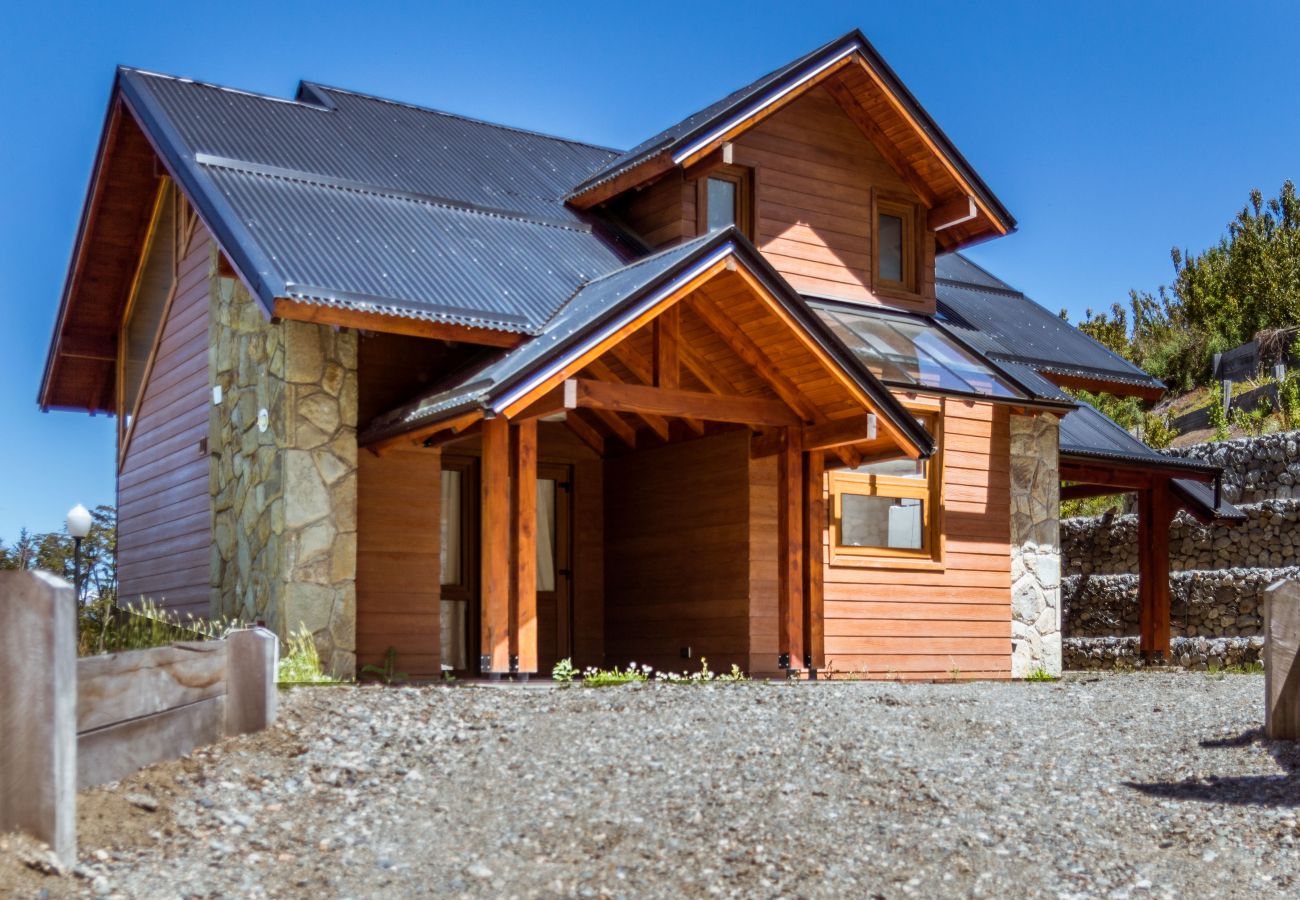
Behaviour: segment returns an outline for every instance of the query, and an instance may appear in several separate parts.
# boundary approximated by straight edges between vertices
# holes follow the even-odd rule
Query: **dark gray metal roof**
[[[631,253],[591,220],[563,204],[565,190],[612,157],[614,151],[306,83],[292,102],[129,69],[118,73],[123,96],[144,122],[163,157],[264,304],[283,297],[518,333],[536,333],[583,283],[623,265]]]
[[[419,399],[373,422],[360,439],[366,444],[476,409],[492,416],[566,364],[570,357],[657,303],[662,296],[724,258],[732,257],[749,270],[871,399],[877,412],[904,434],[925,457],[936,448],[933,438],[853,353],[845,348],[801,297],[797,295],[744,236],[733,227],[708,234],[640,260],[584,284],[538,336],[500,354]]]
[[[804,79],[829,63],[850,53],[858,53],[881,78],[940,150],[1010,230],[1016,227],[1015,220],[867,39],[860,30],[854,29],[786,65],[782,66],[672,125],[610,161],[573,188],[571,197],[612,179],[662,152],[674,153],[688,147],[728,120],[745,114],[749,108],[762,105],[774,94]]]
[[[992,359],[1021,363],[1037,370],[1162,390],[1162,383],[958,253],[940,255],[935,262],[938,317],[949,328]]]
[[[1062,458],[1080,461],[1118,462],[1159,469],[1176,475],[1180,470],[1219,474],[1220,467],[1198,461],[1192,466],[1185,465],[1189,460],[1164,455],[1149,447],[1088,403],[1079,402],[1078,408],[1063,417],[1060,424],[1060,451]],[[1175,492],[1204,517],[1226,519],[1245,519],[1244,514],[1216,493],[1214,485],[1190,478],[1175,478],[1171,482]]]

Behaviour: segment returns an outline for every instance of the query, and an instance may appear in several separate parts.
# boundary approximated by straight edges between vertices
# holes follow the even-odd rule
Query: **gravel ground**
[[[1165,673],[1073,676],[1055,684],[848,684],[538,689],[468,687],[299,689],[284,695],[280,724],[80,796],[80,864],[74,874],[41,875],[37,848],[24,838],[0,836],[0,895],[235,896],[812,896],[1296,896],[1300,891],[1300,745],[1262,741],[1262,676]]]

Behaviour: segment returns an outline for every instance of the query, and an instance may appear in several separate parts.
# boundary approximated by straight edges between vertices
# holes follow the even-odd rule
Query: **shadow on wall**
[[[1262,728],[1254,728],[1232,738],[1200,741],[1200,747],[1210,749],[1244,748],[1258,742],[1270,753],[1283,771],[1276,775],[1210,777],[1202,779],[1188,779],[1178,782],[1135,783],[1125,781],[1125,786],[1151,796],[1177,800],[1269,807],[1300,807],[1300,741],[1271,741],[1266,739]]]

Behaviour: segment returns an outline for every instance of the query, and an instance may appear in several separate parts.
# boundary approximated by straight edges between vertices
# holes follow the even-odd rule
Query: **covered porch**
[[[432,565],[469,567],[472,578],[448,579],[442,570],[421,602],[463,599],[463,614],[410,619],[405,645],[424,648],[424,675],[446,668],[486,678],[547,672],[556,659],[570,657],[578,666],[637,663],[678,670],[698,668],[702,656],[716,669],[735,664],[754,675],[824,667],[822,620],[826,466],[860,463],[864,455],[923,456],[933,451],[933,439],[757,256],[722,233],[652,258],[583,288],[544,333],[378,421],[364,434],[358,498],[358,647],[372,617],[388,616],[370,586],[391,578],[393,565],[414,565],[427,585]],[[464,472],[455,520],[473,551],[449,558],[446,515],[435,534],[427,526],[406,560],[383,548],[384,504],[404,491],[392,482],[424,485],[450,470]],[[444,660],[461,646],[464,659]]]

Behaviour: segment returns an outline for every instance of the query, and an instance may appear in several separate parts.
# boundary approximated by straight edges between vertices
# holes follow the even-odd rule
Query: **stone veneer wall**
[[[1059,532],[1059,421],[1052,415],[1010,416],[1012,595],[1012,678],[1023,678],[1038,668],[1057,676],[1062,670]]]
[[[264,621],[283,637],[304,625],[312,634],[324,664],[338,676],[352,676],[355,670],[357,333],[298,321],[269,322],[258,303],[236,279],[217,276],[214,256],[210,310],[210,373],[212,385],[222,387],[222,403],[212,405],[209,434],[214,523],[211,574],[213,615]],[[258,420],[261,410],[267,413],[264,431]]]

